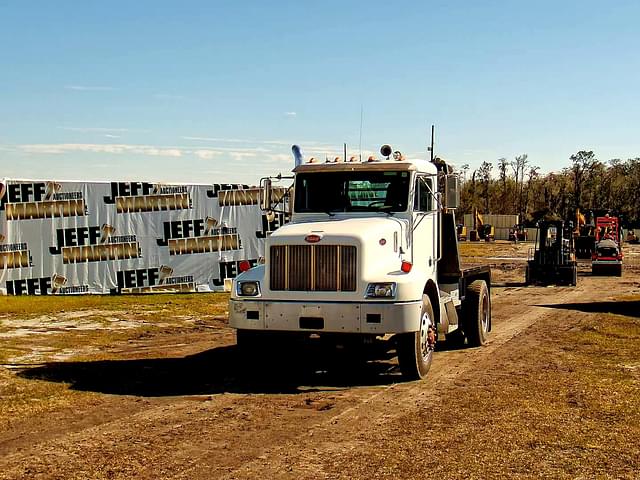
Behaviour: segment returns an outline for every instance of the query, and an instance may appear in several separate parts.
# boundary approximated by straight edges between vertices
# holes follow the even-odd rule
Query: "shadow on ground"
[[[70,362],[54,362],[20,370],[17,374],[23,378],[68,383],[72,389],[110,394],[150,397],[224,393],[298,393],[356,386],[385,385],[402,381],[399,371],[388,359],[365,362],[337,355],[318,355],[312,351],[304,352],[289,356],[280,355],[276,358],[260,357],[252,362],[245,362],[235,345],[219,347],[184,357],[125,360],[113,360]]]
[[[590,313],[605,313],[623,315],[631,317],[640,318],[640,300],[629,300],[625,301],[610,301],[600,302],[578,303],[548,304],[550,305],[536,305],[541,307],[580,311]]]

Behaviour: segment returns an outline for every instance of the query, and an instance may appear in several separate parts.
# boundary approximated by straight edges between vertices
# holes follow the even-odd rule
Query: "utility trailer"
[[[314,341],[318,338],[344,345],[386,342],[396,350],[401,372],[408,379],[424,379],[430,367],[436,343],[447,338],[474,346],[484,345],[491,329],[490,270],[488,266],[464,270],[460,267],[454,211],[459,201],[458,178],[444,161],[437,159],[408,161],[401,153],[384,144],[380,152],[383,158],[370,157],[368,161],[303,162],[295,167],[292,220],[266,238],[265,263],[241,274],[234,280],[229,307],[230,325],[237,330],[237,343],[244,355],[250,355],[279,337],[281,349],[291,340]],[[262,209],[271,211],[272,178],[261,180],[263,190]]]

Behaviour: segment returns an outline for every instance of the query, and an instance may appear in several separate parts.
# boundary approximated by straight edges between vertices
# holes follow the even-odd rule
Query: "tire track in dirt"
[[[488,345],[482,348],[438,351],[428,378],[425,382],[391,384],[387,386],[329,389],[307,393],[257,394],[221,394],[187,397],[183,396],[151,402],[144,410],[123,412],[122,416],[53,438],[36,441],[0,459],[0,478],[44,478],[314,478],[328,477],[322,470],[327,457],[366,445],[366,431],[441,400],[441,391],[451,387],[460,376],[490,358],[493,353],[542,317],[554,313],[535,305],[542,303],[575,301],[585,293],[584,287],[556,289],[531,288],[497,288],[493,296],[494,329]],[[121,396],[110,399],[114,404],[123,401]]]
[[[440,393],[465,372],[474,368],[513,338],[519,335],[545,315],[555,315],[547,309],[535,306],[539,303],[576,301],[585,293],[583,288],[538,288],[528,287],[526,304],[522,304],[522,288],[508,288],[501,291],[493,303],[494,324],[489,343],[482,348],[445,351],[438,352],[426,381],[392,384],[364,398],[354,405],[311,426],[304,435],[271,448],[260,457],[243,465],[222,478],[228,479],[261,478],[329,478],[321,469],[327,458],[366,444],[366,429],[379,427],[380,425],[419,409],[425,405],[440,400]],[[179,478],[207,478],[207,467],[198,464]]]

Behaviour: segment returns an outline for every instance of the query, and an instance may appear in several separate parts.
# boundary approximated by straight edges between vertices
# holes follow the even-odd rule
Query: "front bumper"
[[[231,299],[229,307],[230,326],[240,329],[301,332],[364,333],[378,335],[418,331],[421,301],[398,302],[394,303],[372,302],[317,302],[313,303],[297,302],[242,300]]]

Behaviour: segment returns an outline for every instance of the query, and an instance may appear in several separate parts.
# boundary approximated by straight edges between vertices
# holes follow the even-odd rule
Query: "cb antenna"
[[[430,160],[433,164],[434,158],[434,132],[435,128],[433,124],[432,123],[431,130],[431,140],[429,148],[428,146],[428,150],[430,153]]]
[[[362,162],[362,140],[363,120],[363,104],[361,104],[360,126],[359,143],[359,161]]]

